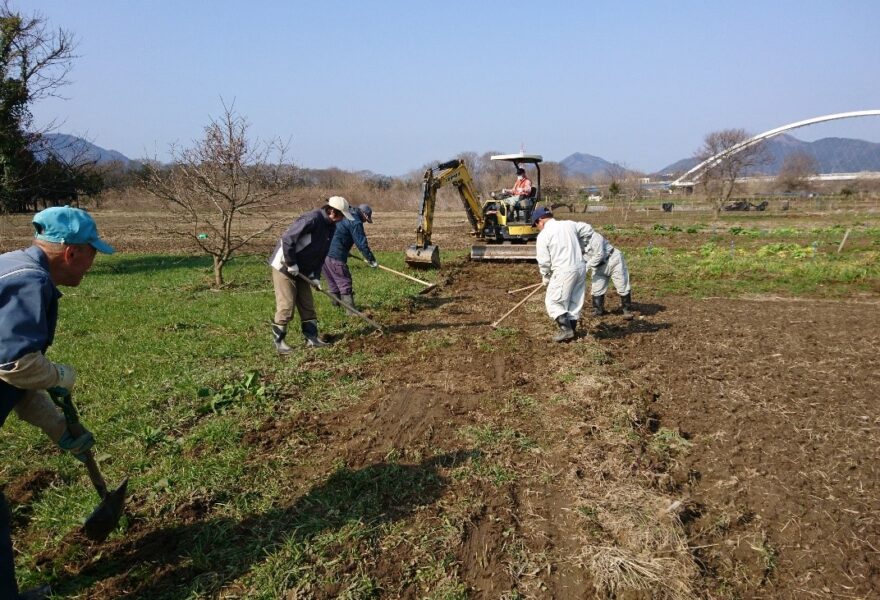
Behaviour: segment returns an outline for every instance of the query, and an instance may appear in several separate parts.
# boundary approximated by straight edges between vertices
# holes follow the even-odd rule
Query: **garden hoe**
[[[521,306],[533,296],[537,293],[543,289],[543,282],[535,285],[533,290],[525,297],[506,313],[490,325],[494,329],[496,329],[504,319],[505,319],[517,309]]]
[[[127,490],[128,476],[124,479],[120,486],[114,491],[108,491],[106,484],[91,450],[86,450],[85,455],[85,464],[92,483],[101,499],[101,501],[84,523],[84,532],[89,539],[101,543],[116,527],[123,513],[124,506]],[[60,396],[50,393],[53,400],[63,411],[71,435],[77,437],[83,434],[77,410],[72,401],[72,395]]]
[[[390,268],[383,265],[378,265],[378,268],[405,278],[425,286],[427,286],[418,293],[420,294],[424,294],[436,288],[437,284],[433,284],[419,279],[402,272]],[[363,262],[367,262],[364,258],[351,254],[350,256]]]
[[[371,319],[351,305],[343,301],[339,298],[315,285],[310,279],[301,273],[296,276],[298,277],[306,282],[316,290],[333,300],[353,314],[365,321],[375,328],[379,333],[384,335],[381,325]]]

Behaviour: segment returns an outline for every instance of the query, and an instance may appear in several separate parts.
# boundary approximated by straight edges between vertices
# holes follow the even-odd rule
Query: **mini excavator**
[[[455,187],[463,203],[476,242],[471,247],[471,259],[479,261],[535,261],[536,257],[534,241],[539,232],[530,222],[531,213],[541,200],[540,187],[540,163],[543,159],[540,155],[508,154],[492,156],[491,160],[509,161],[517,168],[532,165],[538,174],[533,180],[532,194],[524,201],[512,205],[507,199],[493,197],[481,204],[479,194],[475,191],[474,182],[464,162],[459,159],[453,159],[425,171],[415,243],[406,249],[405,262],[413,268],[440,268],[439,246],[433,245],[431,239],[437,190],[445,185],[451,185]]]

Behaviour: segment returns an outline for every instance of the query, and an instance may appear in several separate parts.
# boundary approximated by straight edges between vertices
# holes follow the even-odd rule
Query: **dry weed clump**
[[[625,591],[652,590],[652,597],[675,599],[693,597],[691,582],[698,576],[677,512],[681,504],[649,489],[634,484],[623,483],[605,488],[605,493],[601,498],[590,497],[585,499],[594,509],[591,519],[597,524],[606,538],[604,544],[587,544],[579,559],[591,573],[597,593],[611,597]]]
[[[577,460],[583,475],[579,494],[590,535],[577,560],[590,573],[596,593],[602,597],[614,597],[629,592],[650,592],[652,598],[684,599],[693,597],[693,585],[698,575],[679,516],[683,504],[658,490],[655,477],[646,477],[635,465],[639,464],[650,418],[647,400],[650,394],[638,389],[621,389],[622,385],[603,377],[607,387],[599,397],[595,394],[587,409],[590,413],[592,444],[588,444]],[[572,388],[595,390],[595,375],[583,375],[584,381],[572,381]]]
[[[621,593],[643,591],[650,592],[653,599],[689,600],[694,597],[688,581],[690,574],[681,570],[681,563],[674,558],[648,557],[640,556],[619,547],[588,547],[587,552],[591,555],[587,565],[594,578],[594,588],[601,597],[617,597]]]

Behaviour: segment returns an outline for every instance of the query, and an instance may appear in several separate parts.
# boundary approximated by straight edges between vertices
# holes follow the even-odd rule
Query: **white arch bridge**
[[[669,184],[672,187],[689,187],[694,185],[697,179],[710,167],[717,165],[725,158],[789,130],[823,122],[841,119],[874,116],[880,116],[880,110],[861,110],[827,115],[804,120],[793,123],[764,132],[737,144],[703,161]],[[693,179],[688,179],[693,175]]]

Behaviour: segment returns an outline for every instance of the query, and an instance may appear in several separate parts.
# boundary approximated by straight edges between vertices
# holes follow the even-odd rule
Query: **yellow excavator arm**
[[[474,185],[473,180],[464,162],[459,159],[453,159],[426,170],[423,182],[423,191],[419,214],[419,220],[416,232],[416,244],[407,249],[406,262],[414,266],[439,266],[439,249],[431,243],[431,239],[436,202],[437,190],[445,185],[453,185],[460,196],[472,229],[472,235],[481,239],[485,226],[484,217]]]
[[[450,184],[455,187],[463,203],[474,236],[479,237],[484,229],[484,221],[477,194],[474,189],[473,180],[464,162],[458,159],[454,159],[440,164],[435,168],[430,168],[426,170],[423,182],[423,193],[419,215],[419,224],[417,230],[417,244],[424,246],[430,245],[437,192],[439,188]]]

